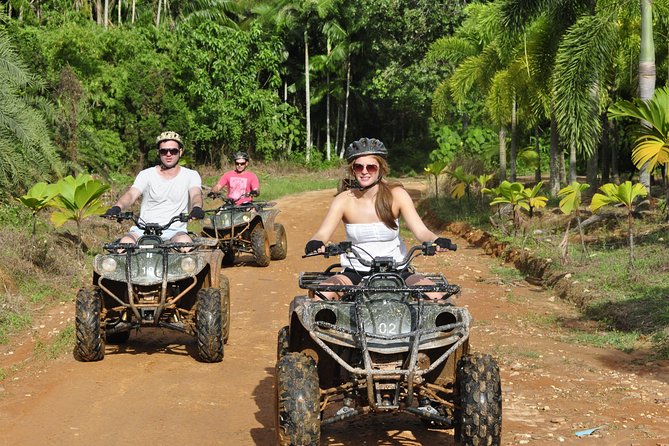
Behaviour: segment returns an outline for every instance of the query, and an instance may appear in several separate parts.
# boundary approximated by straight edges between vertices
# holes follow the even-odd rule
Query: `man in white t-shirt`
[[[160,164],[156,166],[143,170],[137,175],[133,184],[113,207],[106,211],[105,216],[112,217],[117,215],[124,209],[129,209],[139,197],[143,196],[139,216],[144,223],[167,224],[172,217],[190,211],[189,218],[194,219],[200,219],[204,218],[201,184],[201,176],[195,171],[178,165],[178,161],[183,153],[183,143],[180,135],[175,132],[168,131],[162,133],[157,137],[156,142]],[[187,233],[187,224],[183,222],[174,222],[167,230],[163,231],[161,238],[166,241],[177,242],[192,242]],[[121,238],[120,243],[136,243],[143,232],[134,225],[128,234]]]

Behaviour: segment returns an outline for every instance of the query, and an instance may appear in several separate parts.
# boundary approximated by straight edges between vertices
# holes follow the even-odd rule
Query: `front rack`
[[[324,291],[337,292],[345,294],[350,294],[360,292],[412,292],[417,293],[436,292],[445,293],[444,298],[460,293],[460,287],[457,285],[449,284],[442,274],[434,273],[420,273],[421,276],[433,282],[431,285],[412,285],[385,287],[371,287],[362,284],[352,285],[322,284],[322,282],[339,273],[335,272],[301,272],[299,278],[299,284],[300,288],[316,291]],[[386,273],[380,273],[385,275]]]

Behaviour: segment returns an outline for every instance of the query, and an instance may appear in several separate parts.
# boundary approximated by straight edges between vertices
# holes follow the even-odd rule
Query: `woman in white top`
[[[416,238],[422,242],[434,242],[437,246],[437,251],[445,251],[451,244],[450,239],[439,237],[427,228],[418,214],[411,198],[404,188],[398,183],[392,183],[383,178],[390,172],[387,162],[387,149],[380,140],[363,138],[349,145],[345,153],[350,173],[355,179],[358,185],[338,194],[334,199],[320,227],[305,247],[305,253],[324,252],[325,246],[340,222],[344,222],[347,238],[372,256],[391,256],[398,260],[403,259],[406,252],[405,246],[399,235],[399,218],[401,217]],[[370,270],[356,262],[342,256],[341,261],[344,271],[328,279],[326,283],[346,285],[359,283],[362,278],[361,272]],[[432,283],[416,273],[405,278],[408,285]],[[338,298],[337,292],[322,293],[329,299]],[[431,298],[439,298],[441,294],[437,293]]]

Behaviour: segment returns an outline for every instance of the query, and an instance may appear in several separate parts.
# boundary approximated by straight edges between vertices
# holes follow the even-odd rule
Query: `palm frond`
[[[605,67],[609,66],[615,45],[616,34],[615,23],[611,23],[608,17],[596,16],[586,16],[577,21],[565,35],[557,54],[553,79],[556,118],[560,135],[569,145],[573,145],[579,153],[593,154],[601,132],[601,122],[598,118],[599,114],[599,102],[598,93],[603,77]]]

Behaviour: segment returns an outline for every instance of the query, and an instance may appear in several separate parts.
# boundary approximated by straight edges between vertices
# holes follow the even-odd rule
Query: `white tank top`
[[[399,221],[396,219],[397,229],[391,229],[382,222],[349,224],[345,224],[345,229],[347,240],[353,242],[359,249],[355,250],[365,259],[372,257],[392,257],[396,260],[402,260],[406,254],[406,248],[400,236]],[[358,271],[369,271],[370,268],[362,265],[357,259],[351,259],[345,255],[341,255],[340,258],[341,267],[352,268]]]

